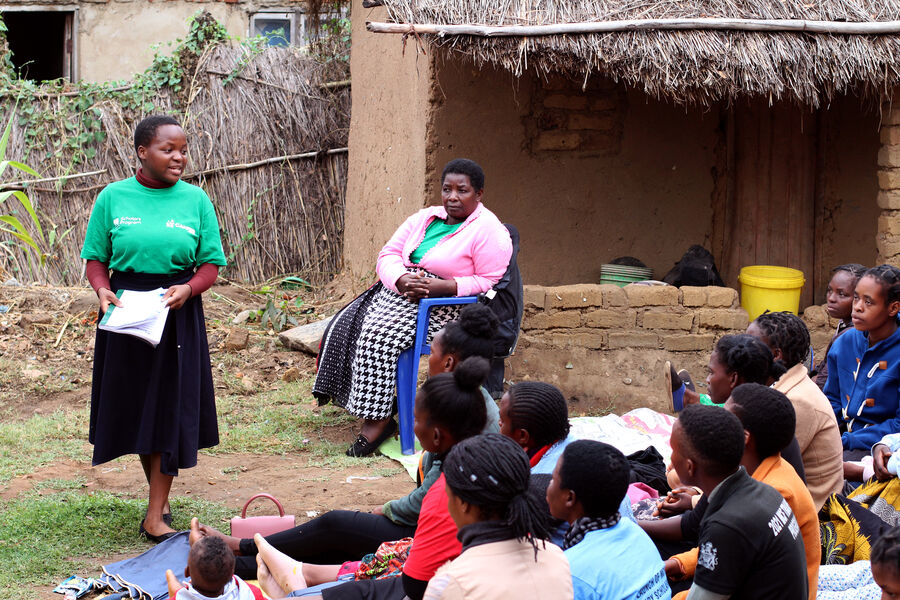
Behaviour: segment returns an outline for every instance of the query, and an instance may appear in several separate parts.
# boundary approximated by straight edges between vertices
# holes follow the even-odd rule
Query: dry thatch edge
[[[24,186],[36,183],[44,183],[63,180],[79,178],[103,174],[107,172],[107,168],[93,171],[62,176],[29,180],[24,180],[6,183],[0,183],[0,190],[23,189]]]
[[[900,33],[900,21],[866,22],[818,21],[791,19],[737,19],[715,18],[673,18],[669,19],[635,19],[553,24],[549,25],[510,25],[500,26],[457,24],[417,24],[374,22],[366,22],[367,30],[374,33],[405,34],[462,35],[485,37],[528,37],[573,34],[588,34],[646,30],[713,30],[767,32],[797,32],[854,35],[876,35]]]

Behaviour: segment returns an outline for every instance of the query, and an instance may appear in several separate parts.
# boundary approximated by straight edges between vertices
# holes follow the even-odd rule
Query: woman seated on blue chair
[[[420,210],[405,221],[379,253],[376,269],[380,280],[334,316],[323,337],[318,362],[318,371],[313,393],[322,405],[330,401],[365,421],[354,443],[347,451],[348,456],[367,456],[396,431],[394,394],[396,366],[400,353],[413,343],[416,328],[417,302],[423,298],[476,295],[489,290],[505,274],[512,252],[510,234],[497,217],[482,204],[484,173],[480,166],[468,159],[455,159],[446,165],[442,174],[442,204]],[[458,306],[438,306],[431,311],[429,335],[439,330],[458,313]]]

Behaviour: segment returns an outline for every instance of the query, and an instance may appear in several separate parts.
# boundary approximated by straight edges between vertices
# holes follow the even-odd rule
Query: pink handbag
[[[295,515],[286,515],[282,504],[270,494],[262,493],[253,496],[247,501],[242,510],[241,515],[231,518],[231,535],[240,538],[252,538],[256,532],[266,536],[295,527]],[[260,497],[273,501],[279,510],[279,516],[246,516],[247,509],[251,502]]]

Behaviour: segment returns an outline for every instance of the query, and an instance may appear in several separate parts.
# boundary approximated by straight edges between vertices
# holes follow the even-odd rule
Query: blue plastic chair
[[[435,306],[471,304],[478,301],[478,296],[463,296],[458,297],[424,298],[419,301],[416,330],[413,346],[404,351],[400,355],[397,368],[397,400],[401,448],[404,455],[410,455],[414,453],[414,419],[413,410],[418,378],[418,370],[420,357],[431,353],[430,345],[426,343],[427,339],[430,309]]]

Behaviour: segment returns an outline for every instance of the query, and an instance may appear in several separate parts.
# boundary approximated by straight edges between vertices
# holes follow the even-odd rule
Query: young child
[[[900,597],[900,525],[885,532],[873,545],[870,557],[872,574],[875,581],[882,590],[882,600],[895,599]]]
[[[554,469],[545,495],[552,515],[567,522],[570,526],[565,536],[564,549],[570,564],[575,600],[646,598],[669,598],[669,591],[663,569],[663,564],[650,539],[635,523],[620,513],[620,506],[629,484],[630,467],[626,458],[619,450],[605,443],[589,440],[579,440],[568,444]]]
[[[262,592],[257,587],[247,583],[234,574],[235,559],[233,553],[221,538],[213,537],[204,537],[192,546],[188,558],[188,564],[185,569],[185,576],[190,578],[190,582],[185,585],[180,584],[171,570],[166,571],[170,600],[263,600]]]
[[[842,431],[842,441],[845,461],[858,460],[869,453],[872,446],[888,434],[900,432],[900,338],[897,316],[900,311],[900,269],[889,265],[881,265],[868,270],[858,282],[854,294],[852,320],[855,328],[835,340],[827,359],[829,375],[824,391],[830,402]]]
[[[828,399],[810,378],[804,362],[809,351],[810,339],[808,329],[801,318],[789,312],[766,312],[753,321],[746,332],[759,338],[771,349],[775,361],[787,369],[772,386],[788,397],[796,413],[796,435],[806,477],[806,483],[818,510],[832,493],[839,493],[843,488],[843,451],[840,432]]]
[[[853,326],[851,318],[854,291],[858,281],[866,271],[866,267],[857,263],[852,263],[837,266],[832,271],[832,277],[826,289],[826,311],[830,317],[839,321],[833,337],[821,361],[815,366],[815,381],[820,389],[824,388],[828,375],[827,356],[835,340],[843,333]]]

